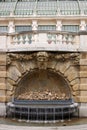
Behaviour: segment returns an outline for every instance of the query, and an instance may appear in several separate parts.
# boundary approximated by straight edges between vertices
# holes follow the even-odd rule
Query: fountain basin
[[[41,120],[46,120],[44,121],[48,120],[52,121],[53,120],[58,120],[60,117],[62,120],[67,117],[69,118],[77,111],[78,105],[77,103],[73,102],[73,100],[72,99],[62,100],[17,100],[16,98],[13,102],[9,102],[7,105],[7,113],[8,117],[9,115],[13,118],[16,118],[30,120],[36,120],[34,121]]]

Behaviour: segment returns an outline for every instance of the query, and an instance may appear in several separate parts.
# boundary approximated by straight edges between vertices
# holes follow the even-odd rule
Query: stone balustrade
[[[50,51],[77,51],[79,47],[79,37],[78,35],[74,33],[58,32],[47,32],[43,31],[39,32],[35,31],[37,32],[28,32],[16,34],[13,34],[8,36],[7,51],[34,51],[38,50],[45,51],[43,50]]]

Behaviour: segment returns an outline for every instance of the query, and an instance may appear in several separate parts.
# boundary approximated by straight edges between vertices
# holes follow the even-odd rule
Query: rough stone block
[[[0,71],[6,71],[6,66],[0,66]]]
[[[86,71],[87,73],[87,65],[84,65],[80,66],[80,71]]]
[[[79,90],[79,84],[75,84],[73,87],[73,89],[74,91]]]
[[[0,102],[6,102],[6,96],[0,96]]]
[[[0,96],[5,96],[5,90],[0,90]]]
[[[0,79],[2,77],[6,77],[6,71],[0,71]]]
[[[1,54],[0,52],[0,65],[6,65],[6,52],[5,54]]]
[[[78,78],[78,73],[71,73],[67,76],[69,81],[74,80],[72,79]]]
[[[10,96],[12,95],[12,91],[7,91],[7,95]]]
[[[87,77],[87,72],[80,72],[80,77]]]
[[[80,84],[80,90],[86,90],[87,91],[87,84]],[[86,93],[87,93],[87,92],[86,92]]]
[[[80,95],[83,96],[87,96],[87,90],[85,91],[80,91]]]
[[[79,102],[84,103],[86,103],[87,101],[87,96],[79,96]]]
[[[6,88],[6,84],[4,83],[0,83],[0,90],[5,90]]]
[[[72,66],[65,72],[64,76],[68,78],[69,82],[70,81],[78,77],[79,77],[77,69],[76,69]]]
[[[87,53],[81,53],[80,58],[82,59],[86,59],[87,55]]]
[[[82,77],[81,79],[80,77],[80,84],[87,84],[87,78],[86,77]]]
[[[69,83],[72,85],[72,86],[76,84],[79,84],[80,81],[79,78],[77,78],[73,80]]]
[[[87,59],[80,59],[80,65],[87,65]]]
[[[7,76],[15,81],[21,76],[21,74],[18,69],[14,66],[10,68],[7,74]]]
[[[11,90],[12,92],[13,88],[13,84],[12,86],[8,81],[6,88],[8,89],[6,90]]]

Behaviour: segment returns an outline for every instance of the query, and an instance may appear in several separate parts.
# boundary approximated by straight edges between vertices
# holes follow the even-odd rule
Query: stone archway
[[[22,79],[21,80],[18,84],[18,85],[15,90],[14,97],[15,99],[28,100],[57,100],[61,99],[63,100],[71,98],[71,92],[69,88],[68,84],[64,79],[63,77],[58,74],[48,70],[36,70],[32,72],[27,74],[27,75]]]
[[[9,101],[15,93],[16,88],[19,87],[18,85],[20,82],[26,75],[31,73],[36,70],[36,71],[41,70],[48,70],[61,76],[67,83],[70,89],[71,93],[76,101],[78,101],[79,91],[79,58],[79,54],[77,53],[62,53],[44,52],[35,52],[33,53],[18,53],[12,54],[14,53],[9,53],[7,56],[7,100]]]

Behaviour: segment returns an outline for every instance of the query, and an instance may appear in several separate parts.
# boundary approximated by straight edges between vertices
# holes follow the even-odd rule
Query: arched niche
[[[71,98],[71,93],[70,88],[67,82],[60,74],[53,72],[49,70],[36,70],[35,72],[35,70],[31,72],[24,76],[20,81],[15,89],[14,96],[14,98],[18,99],[27,100],[54,100],[63,99],[67,99]]]

